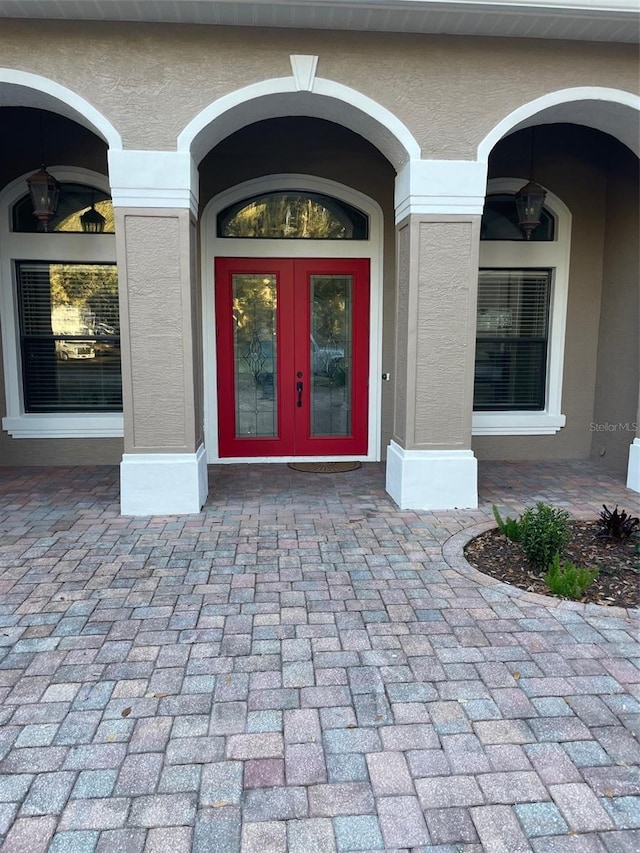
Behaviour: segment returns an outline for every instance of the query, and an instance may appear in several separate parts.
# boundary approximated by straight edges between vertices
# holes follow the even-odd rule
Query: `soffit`
[[[0,17],[11,18],[117,21],[345,30],[557,39],[628,43],[638,43],[640,31],[638,4],[632,0],[532,0],[523,3],[518,0],[344,0],[278,0],[272,3],[261,0],[237,0],[233,2],[217,2],[210,0],[0,0]]]

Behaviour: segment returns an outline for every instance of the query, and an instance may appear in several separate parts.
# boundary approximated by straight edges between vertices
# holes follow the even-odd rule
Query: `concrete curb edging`
[[[623,618],[633,622],[640,617],[640,611],[636,608],[610,607],[603,605],[570,601],[527,591],[498,580],[477,570],[464,557],[464,548],[470,541],[483,533],[496,528],[495,522],[491,520],[472,525],[450,536],[442,545],[443,558],[451,570],[472,580],[493,592],[497,592],[509,597],[516,598],[527,604],[543,606],[553,609],[576,612],[585,615],[596,615],[601,617]]]

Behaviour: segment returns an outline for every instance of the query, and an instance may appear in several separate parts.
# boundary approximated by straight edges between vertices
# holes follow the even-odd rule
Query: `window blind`
[[[24,408],[26,412],[121,411],[122,403],[117,276],[115,264],[53,264],[45,262],[18,262],[16,274],[22,366]]]
[[[535,269],[490,269],[479,272],[474,403],[475,410],[543,410],[545,405],[546,369],[551,271]]]

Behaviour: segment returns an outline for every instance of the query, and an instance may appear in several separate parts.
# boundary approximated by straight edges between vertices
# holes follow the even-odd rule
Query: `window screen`
[[[528,269],[524,270],[486,269],[479,272],[475,374],[474,407],[475,411],[540,410],[545,409],[545,395],[551,277],[551,270]]]
[[[117,271],[114,264],[58,264],[43,262],[17,262],[17,286],[24,406],[26,412],[78,412],[121,411],[122,405]]]

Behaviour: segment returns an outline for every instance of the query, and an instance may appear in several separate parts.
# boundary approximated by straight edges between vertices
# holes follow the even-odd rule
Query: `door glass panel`
[[[278,433],[277,414],[277,348],[276,333],[277,287],[275,275],[233,274],[234,372],[236,437],[276,437]]]
[[[352,339],[351,334],[352,292],[353,283],[351,275],[331,276],[311,275],[310,280],[310,343],[311,387],[311,437],[350,436],[351,430]]]

